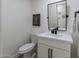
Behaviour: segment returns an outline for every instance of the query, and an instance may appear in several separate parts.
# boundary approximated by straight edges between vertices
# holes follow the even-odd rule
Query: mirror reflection
[[[49,30],[54,30],[52,29],[58,28],[58,30],[66,30],[67,28],[67,17],[66,19],[67,11],[67,1],[65,0],[66,1],[61,1],[54,3],[48,4],[48,17],[49,23],[48,21],[49,25]]]

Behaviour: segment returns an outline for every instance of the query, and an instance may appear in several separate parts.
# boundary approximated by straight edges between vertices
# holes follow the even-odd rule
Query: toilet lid
[[[19,48],[19,51],[24,51],[32,48],[36,45],[33,43],[28,43],[30,44],[26,44]]]

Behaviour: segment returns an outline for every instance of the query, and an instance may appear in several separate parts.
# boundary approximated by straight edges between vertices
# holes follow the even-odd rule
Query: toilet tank
[[[31,36],[31,43],[37,43],[37,34],[36,33],[32,33]]]

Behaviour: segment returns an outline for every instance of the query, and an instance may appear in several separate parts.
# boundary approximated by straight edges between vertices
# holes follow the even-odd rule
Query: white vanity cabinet
[[[65,58],[70,57],[70,53],[67,52],[63,50],[50,47],[43,44],[38,44],[38,58]]]
[[[38,58],[70,58],[71,56],[71,43],[63,41],[64,40],[58,40],[54,38],[50,38],[44,37],[42,36],[43,37],[39,36],[41,37],[38,37]]]

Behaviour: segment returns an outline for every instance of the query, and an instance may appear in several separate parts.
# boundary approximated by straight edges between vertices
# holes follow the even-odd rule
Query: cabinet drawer
[[[42,38],[38,38],[38,43],[41,43],[46,45],[52,47],[59,49],[66,50],[68,52],[72,51],[70,50],[71,46],[70,44],[60,41],[55,40],[51,39],[53,40]]]

